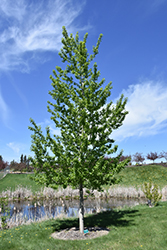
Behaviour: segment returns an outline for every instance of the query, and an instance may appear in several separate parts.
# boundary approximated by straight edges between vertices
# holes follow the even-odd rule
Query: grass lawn
[[[132,186],[137,187],[135,186],[141,185],[145,182],[147,182],[149,177],[151,177],[153,181],[153,183],[155,183],[161,188],[167,185],[167,167],[165,167],[157,165],[144,165],[146,166],[130,167],[126,168],[119,173],[118,176],[118,177],[122,177],[122,182],[121,180],[120,185],[125,186]]]
[[[32,180],[28,177],[33,176],[33,174],[7,174],[4,178],[0,180],[0,192],[4,191],[10,188],[11,188],[13,192],[17,187],[19,185],[24,186],[22,187],[26,187],[31,190],[32,190],[33,193],[37,191],[41,190],[42,185],[39,185],[35,183],[36,182]]]
[[[167,239],[166,235],[167,229],[167,218],[166,214],[167,208],[167,202],[160,202],[159,206],[151,208],[145,205],[141,205],[131,208],[115,209],[112,211],[104,212],[97,215],[90,215],[85,218],[85,226],[99,226],[108,227],[110,230],[109,234],[95,239],[87,240],[77,240],[73,241],[71,240],[65,241],[51,238],[50,235],[56,230],[65,229],[63,228],[78,226],[78,219],[63,219],[51,220],[40,223],[30,224],[32,225],[26,225],[8,230],[0,231],[0,249],[9,250],[7,249],[16,250],[54,250],[58,249],[65,250],[76,249],[85,250],[105,250],[109,249],[116,250],[133,250],[137,249],[158,250],[167,249]]]
[[[145,165],[147,166],[132,167],[126,168],[119,173],[117,177],[122,177],[122,181],[118,185],[125,186],[133,186],[135,187],[140,186],[146,181],[148,181],[148,178],[151,177],[154,183],[159,184],[157,185],[161,188],[167,185],[167,168],[163,167],[164,166],[152,165]],[[23,185],[21,186],[26,187],[32,191],[33,193],[40,190],[42,186],[37,184],[32,180],[29,177],[33,175],[31,174],[9,174],[1,180],[0,181],[0,192],[1,192],[10,188],[14,191],[18,185]],[[106,190],[110,187],[105,186]]]

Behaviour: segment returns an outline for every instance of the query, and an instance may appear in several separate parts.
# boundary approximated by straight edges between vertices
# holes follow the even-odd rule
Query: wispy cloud
[[[146,1],[140,1],[139,6],[142,6],[142,11],[141,15],[143,16],[144,14],[144,17],[147,17],[154,14],[162,8],[163,8],[166,3],[166,0],[148,0]]]
[[[157,11],[162,5],[163,7],[163,4],[167,1],[163,0],[151,0],[151,10],[153,11]]]
[[[85,29],[86,27],[79,28],[74,26],[74,20],[78,17],[82,10],[85,2],[86,1],[78,2],[71,0],[66,0],[32,1],[20,0],[16,1],[8,0],[2,0],[0,7],[0,19],[2,24],[0,27],[0,51],[1,55],[0,70],[8,70],[19,69],[23,71],[27,71],[30,69],[29,63],[36,58],[36,54],[46,51],[55,51],[59,50],[61,46],[62,28],[63,25],[67,27],[68,31],[74,33],[78,30]]]
[[[41,126],[42,131],[43,130],[47,127],[51,128],[50,129],[51,134],[54,135],[59,135],[60,137],[61,133],[60,129],[55,127],[55,123],[51,120],[45,119],[44,122],[41,122],[37,124],[37,126]]]
[[[11,142],[6,145],[13,150],[15,154],[16,152],[17,156],[19,153],[25,149],[25,145],[21,143],[13,142]]]
[[[128,97],[128,102],[126,108],[129,112],[129,113],[125,119],[123,126],[118,129],[119,130],[114,131],[113,135],[114,139],[116,139],[120,141],[128,137],[135,136],[148,136],[157,134],[163,132],[164,128],[167,128],[167,89],[167,85],[161,82],[156,82],[147,80],[134,85],[130,85],[128,89],[123,91],[125,97]]]
[[[7,123],[9,116],[9,109],[6,103],[5,102],[1,92],[1,88],[0,90],[0,117],[6,126],[7,124]]]
[[[126,117],[124,121],[122,126],[118,129],[113,131],[110,137],[117,141],[121,141],[129,137],[144,137],[161,133],[167,128],[167,101],[166,103],[167,97],[167,85],[162,82],[158,81],[157,82],[149,80],[146,80],[134,85],[130,85],[127,90],[123,90],[124,97],[128,97],[128,101],[126,106],[126,110],[130,112]],[[53,121],[45,120],[44,122],[37,124],[41,126],[43,130],[47,126],[49,126],[52,134],[61,135],[60,130],[61,129],[55,128]],[[115,104],[119,97],[113,101],[113,107]],[[103,108],[106,108],[106,103],[99,111]],[[98,134],[96,140],[98,140],[99,138]]]

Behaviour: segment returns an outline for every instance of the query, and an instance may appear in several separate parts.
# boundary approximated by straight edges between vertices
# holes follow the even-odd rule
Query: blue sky
[[[0,7],[0,52],[1,56],[0,63],[0,153],[5,161],[20,160],[20,155],[34,155],[30,150],[31,142],[31,131],[27,129],[30,124],[29,119],[31,117],[44,128],[49,125],[54,133],[60,133],[50,121],[50,115],[47,111],[47,102],[50,98],[48,91],[52,89],[49,77],[56,66],[62,66],[61,60],[58,54],[61,47],[62,26],[66,26],[68,32],[75,34],[78,30],[81,40],[87,31],[88,35],[87,46],[90,53],[92,46],[96,44],[99,34],[103,33],[103,37],[98,54],[95,60],[101,73],[101,77],[106,79],[104,87],[112,80],[113,88],[107,102],[113,100],[114,104],[122,92],[128,98],[127,109],[129,113],[122,126],[110,136],[115,139],[119,150],[124,149],[124,155],[140,152],[144,155],[151,152],[167,151],[167,62],[166,58],[167,52],[167,2],[163,0],[144,0],[136,1],[130,0],[126,1],[122,0],[113,1],[107,0],[102,1],[98,0],[94,1],[51,0],[47,1],[36,0],[1,0]]]

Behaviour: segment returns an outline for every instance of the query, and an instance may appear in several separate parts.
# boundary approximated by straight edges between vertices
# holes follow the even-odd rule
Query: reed
[[[31,190],[26,187],[21,186],[23,185],[18,185],[15,191],[14,191],[10,188],[4,191],[3,190],[0,194],[0,197],[8,197],[9,200],[16,199],[22,199],[29,198],[33,197],[33,194]]]
[[[20,185],[18,185],[15,191],[12,191],[10,187],[8,190],[0,192],[0,197],[8,197],[9,200],[20,199],[20,200],[25,199],[42,199],[40,198],[49,199],[53,199],[68,198],[75,199],[79,197],[79,190],[77,189],[72,189],[69,185],[66,189],[60,188],[57,190],[51,189],[53,188],[47,187],[41,188],[41,190],[36,192],[34,196],[33,192],[31,190]],[[112,186],[107,190],[108,189],[103,190],[105,191],[99,192],[95,189],[92,193],[93,198],[110,198],[114,197],[121,198],[144,198],[145,196],[140,186],[136,187],[131,186],[129,187],[118,185],[116,186]],[[167,186],[165,186],[161,189],[162,195],[162,200],[167,200]],[[89,195],[84,187],[84,195],[85,197]]]

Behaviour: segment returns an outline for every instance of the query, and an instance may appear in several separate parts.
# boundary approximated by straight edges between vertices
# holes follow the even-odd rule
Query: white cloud
[[[134,85],[130,85],[127,90],[123,90],[124,97],[128,97],[128,101],[126,106],[126,110],[130,112],[126,117],[124,121],[122,126],[116,130],[114,130],[110,137],[117,141],[121,141],[126,138],[135,136],[140,137],[144,137],[158,134],[162,132],[166,129],[167,131],[167,89],[167,85],[162,82],[157,82],[146,80]],[[54,123],[46,119],[43,123],[37,124],[43,127],[49,126],[52,134],[61,135],[60,129],[54,127]],[[112,103],[116,103],[119,97],[118,98]],[[97,140],[100,138],[97,134]],[[104,109],[106,106],[104,104]]]
[[[83,30],[87,27],[78,28],[74,27],[73,23],[76,18],[81,12],[84,5],[85,1],[80,2],[78,3],[72,0],[68,0],[60,1],[62,0],[36,1],[31,1],[21,0],[17,1],[7,0],[2,0],[0,7],[0,19],[2,24],[0,38],[0,50],[1,56],[0,69],[3,70],[20,69],[23,71],[29,71],[29,64],[30,60],[34,59],[34,54],[39,53],[43,51],[56,51],[60,49],[61,45],[62,30],[62,26],[66,26],[69,33],[74,33],[78,30]]]
[[[112,137],[117,140],[122,140],[128,137],[135,136],[145,136],[154,135],[159,133],[163,131],[163,129],[167,128],[167,89],[166,85],[161,82],[156,82],[147,80],[134,85],[130,85],[128,89],[123,91],[124,96],[129,98],[126,107],[129,112],[122,126],[117,130],[113,132]]]
[[[11,142],[6,145],[14,151],[14,153],[19,154],[21,150],[22,152],[25,148],[25,145],[21,143]]]
[[[9,17],[13,17],[18,20],[22,20],[22,19],[24,15],[26,6],[22,0],[17,0],[17,3],[16,1],[8,0],[1,0],[1,9],[3,14]]]
[[[54,135],[59,135],[60,137],[61,133],[60,129],[55,127],[55,123],[51,120],[45,119],[45,121],[43,122],[38,123],[37,126],[41,126],[42,131],[43,130],[47,127],[51,128],[50,129],[51,134]]]
[[[9,109],[3,98],[1,91],[0,89],[0,117],[5,124],[6,124],[9,117]]]

